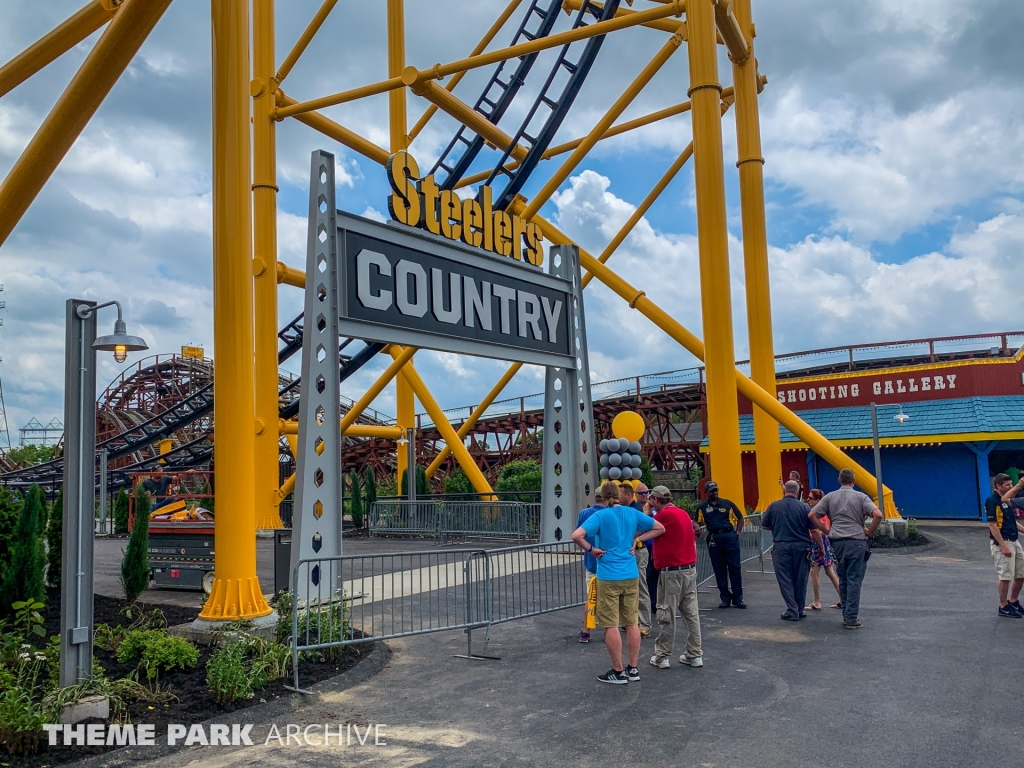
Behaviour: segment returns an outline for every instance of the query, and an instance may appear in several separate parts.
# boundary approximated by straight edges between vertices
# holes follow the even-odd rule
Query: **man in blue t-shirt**
[[[637,541],[642,543],[664,533],[664,527],[654,519],[635,509],[617,504],[620,492],[614,481],[607,481],[600,488],[600,499],[609,506],[597,509],[571,534],[574,542],[597,559],[597,592],[596,623],[605,628],[605,642],[612,660],[612,670],[598,677],[599,681],[614,684],[623,684],[640,679],[637,666],[641,639],[638,625],[639,575],[633,548]],[[623,671],[622,656],[622,642],[619,632],[620,625],[626,627],[628,662]],[[600,546],[595,546],[587,540],[596,535]]]

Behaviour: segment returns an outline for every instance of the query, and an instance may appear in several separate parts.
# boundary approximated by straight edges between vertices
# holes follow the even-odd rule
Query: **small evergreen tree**
[[[368,512],[372,509],[372,505],[377,501],[377,486],[374,474],[370,466],[366,466],[363,475],[363,480],[365,504],[365,511]]]
[[[129,500],[128,495],[122,486],[115,498],[113,505],[114,529],[115,534],[125,534],[128,532],[129,510]]]
[[[29,490],[21,507],[15,532],[10,560],[3,581],[3,589],[0,598],[4,603],[5,609],[15,602],[36,600],[42,602],[45,598],[43,575],[45,560],[45,552],[43,542],[43,531],[45,515],[45,507],[42,490],[38,485],[33,485]]]
[[[0,487],[0,587],[13,557],[13,550],[16,534],[16,528],[20,510],[20,504],[7,488]]]
[[[150,496],[140,485],[135,491],[135,523],[121,563],[121,584],[128,604],[132,605],[149,585],[150,571],[148,560],[148,532],[150,508]]]
[[[431,494],[432,490],[426,475],[425,468],[421,466],[416,466],[416,487],[417,497],[424,497]]]
[[[363,527],[364,513],[361,484],[358,473],[353,469],[350,474],[351,482],[350,509],[350,515],[354,527],[358,529]]]
[[[59,589],[61,585],[62,559],[63,498],[63,487],[61,487],[51,507],[46,527],[47,571],[46,573],[48,585],[52,588]]]

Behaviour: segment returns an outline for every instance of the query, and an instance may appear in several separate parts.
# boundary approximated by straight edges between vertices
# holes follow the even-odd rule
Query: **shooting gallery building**
[[[959,341],[962,348],[965,338],[903,342],[901,346],[927,345],[928,353],[908,357],[855,361],[855,347],[848,347],[849,359],[841,363],[778,376],[777,397],[864,468],[874,471],[870,402],[876,402],[884,483],[893,490],[896,503],[904,517],[924,518],[979,519],[985,498],[992,492],[991,477],[1007,470],[1016,480],[1019,468],[1024,468],[1024,348],[1008,348],[1008,339],[1020,340],[1021,333],[974,338],[999,339],[1000,345],[968,352],[936,352],[937,343]],[[808,487],[817,487],[827,492],[838,488],[837,472],[786,429],[781,429],[784,474],[797,469]],[[751,402],[740,397],[745,503],[755,505],[757,500],[756,465]]]

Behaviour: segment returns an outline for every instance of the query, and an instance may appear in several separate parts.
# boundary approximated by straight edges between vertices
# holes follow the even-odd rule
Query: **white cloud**
[[[1024,165],[1006,160],[1024,156],[1024,129],[1017,118],[1024,105],[1024,97],[986,88],[959,93],[939,103],[899,116],[889,105],[838,98],[815,103],[797,86],[778,99],[762,122],[767,163],[764,169],[768,178],[798,190],[802,202],[832,209],[831,228],[865,242],[890,240],[949,214],[951,209],[989,195],[1024,191]]]

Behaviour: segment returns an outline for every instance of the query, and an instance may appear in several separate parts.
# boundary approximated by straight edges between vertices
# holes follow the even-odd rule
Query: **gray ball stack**
[[[599,441],[599,454],[600,469],[599,473],[601,480],[627,481],[640,479],[642,474],[640,469],[641,461],[640,453],[641,447],[640,443],[636,441],[631,442],[623,438],[612,438]]]

